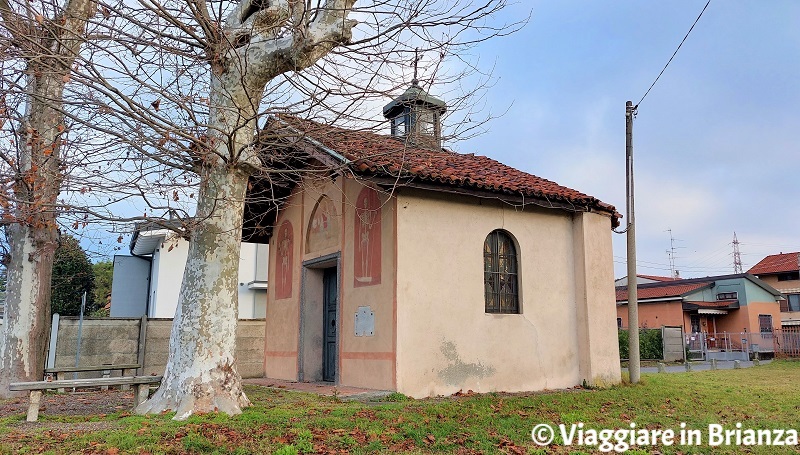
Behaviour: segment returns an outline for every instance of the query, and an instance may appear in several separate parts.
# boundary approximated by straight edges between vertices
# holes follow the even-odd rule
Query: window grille
[[[514,314],[519,313],[518,278],[518,257],[514,243],[510,235],[500,230],[495,230],[488,235],[484,244],[484,275],[485,297],[485,312],[490,313],[505,313]]]

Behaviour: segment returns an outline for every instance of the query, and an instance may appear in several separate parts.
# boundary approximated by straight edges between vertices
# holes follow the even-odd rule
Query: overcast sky
[[[800,1],[770,1],[713,0],[672,63],[641,105],[633,128],[636,178],[638,274],[669,275],[670,232],[675,239],[675,267],[683,278],[733,273],[733,232],[737,233],[745,271],[768,254],[800,250],[800,191],[796,188],[800,166]],[[489,106],[497,113],[511,106],[503,117],[490,123],[486,135],[455,145],[458,151],[478,153],[595,196],[625,213],[625,101],[638,102],[668,60],[707,1],[563,1],[527,2],[509,7],[505,20],[534,11],[530,23],[515,35],[486,43],[480,50],[485,67],[495,63],[496,84],[488,93]],[[615,276],[625,276],[625,235],[614,234]]]
[[[638,273],[669,276],[670,232],[675,237],[675,268],[685,277],[733,273],[733,232],[737,232],[745,271],[766,255],[800,250],[800,192],[796,187],[800,165],[800,1],[714,0],[658,83],[640,105],[634,127],[636,178]],[[614,205],[624,214],[625,101],[637,103],[671,56],[705,4],[705,0],[660,2],[616,0],[612,2],[552,0],[548,1],[521,1],[506,8],[497,23],[516,21],[532,12],[531,20],[519,33],[487,42],[475,50],[483,70],[493,69],[494,85],[486,94],[487,112],[505,115],[489,123],[485,135],[455,145],[456,151],[486,155],[523,170],[587,193]],[[625,236],[614,234],[615,276],[625,276]],[[93,245],[102,255],[127,253],[128,235],[120,245],[108,237],[103,245]],[[109,253],[109,242],[123,248]]]

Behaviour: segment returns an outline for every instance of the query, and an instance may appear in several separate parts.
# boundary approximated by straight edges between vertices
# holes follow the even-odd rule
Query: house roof
[[[180,221],[174,220],[154,220],[138,223],[134,227],[134,232],[129,245],[130,253],[136,256],[153,254],[168,235],[181,227]]]
[[[736,279],[745,279],[760,287],[774,296],[779,297],[781,293],[768,284],[749,273],[736,274],[704,277],[700,278],[676,279],[669,281],[641,284],[637,285],[637,300],[656,299],[672,297],[681,297],[688,293],[704,287],[713,285],[717,281]],[[620,286],[616,288],[616,302],[626,302],[628,298],[627,286]]]
[[[637,277],[643,278],[655,281],[663,282],[670,281],[674,281],[679,280],[679,278],[669,277],[659,276],[649,275],[637,274]]]
[[[647,299],[673,297],[680,297],[685,294],[703,287],[707,286],[710,282],[699,282],[697,283],[691,283],[669,284],[655,283],[643,284],[638,286],[637,298],[640,300]],[[628,301],[628,292],[627,287],[618,287],[616,290],[616,301]]]
[[[760,261],[747,272],[756,275],[771,274],[785,272],[798,271],[800,268],[798,265],[798,257],[800,253],[796,252],[791,253],[782,253],[768,256]]]
[[[380,135],[369,131],[345,129],[284,115],[278,117],[279,122],[290,127],[330,153],[343,157],[351,171],[362,175],[412,180],[438,186],[463,188],[538,200],[540,205],[552,207],[599,211],[612,215],[612,225],[617,226],[621,216],[614,207],[586,194],[514,168],[487,157],[473,154],[462,154],[443,149],[432,149],[417,148],[401,139],[386,135]],[[406,183],[400,180],[399,185]]]

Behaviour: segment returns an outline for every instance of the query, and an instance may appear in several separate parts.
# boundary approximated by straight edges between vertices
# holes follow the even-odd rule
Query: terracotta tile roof
[[[546,202],[550,201],[586,209],[596,210],[612,214],[612,222],[616,226],[620,217],[614,207],[588,195],[537,176],[516,169],[484,156],[457,153],[442,149],[431,150],[414,147],[397,138],[372,132],[339,128],[289,116],[279,116],[281,120],[303,134],[351,161],[350,167],[355,172],[362,174],[389,177],[412,178],[418,181],[441,185],[452,186],[532,198]]]
[[[747,272],[754,275],[770,274],[794,271],[798,271],[798,256],[800,253],[796,252],[791,253],[785,253],[770,255],[760,261]]]
[[[670,281],[675,281],[680,279],[678,278],[659,276],[647,275],[637,274],[638,277],[652,280],[661,282]]]
[[[676,297],[676,299],[682,295],[700,288],[707,286],[709,282],[699,282],[695,283],[688,283],[670,284],[664,285],[660,283],[654,283],[647,285],[639,285],[637,296],[639,300],[655,298]],[[628,297],[627,287],[618,287],[616,290],[616,301],[626,301]]]

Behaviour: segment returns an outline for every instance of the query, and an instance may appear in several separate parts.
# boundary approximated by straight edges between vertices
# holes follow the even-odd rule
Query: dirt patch
[[[40,408],[40,416],[97,416],[109,414],[121,411],[131,411],[133,404],[133,392],[116,390],[102,391],[84,391],[73,393],[45,393],[42,397]],[[0,417],[6,417],[16,415],[26,415],[30,399],[26,396],[13,399],[0,401]]]

